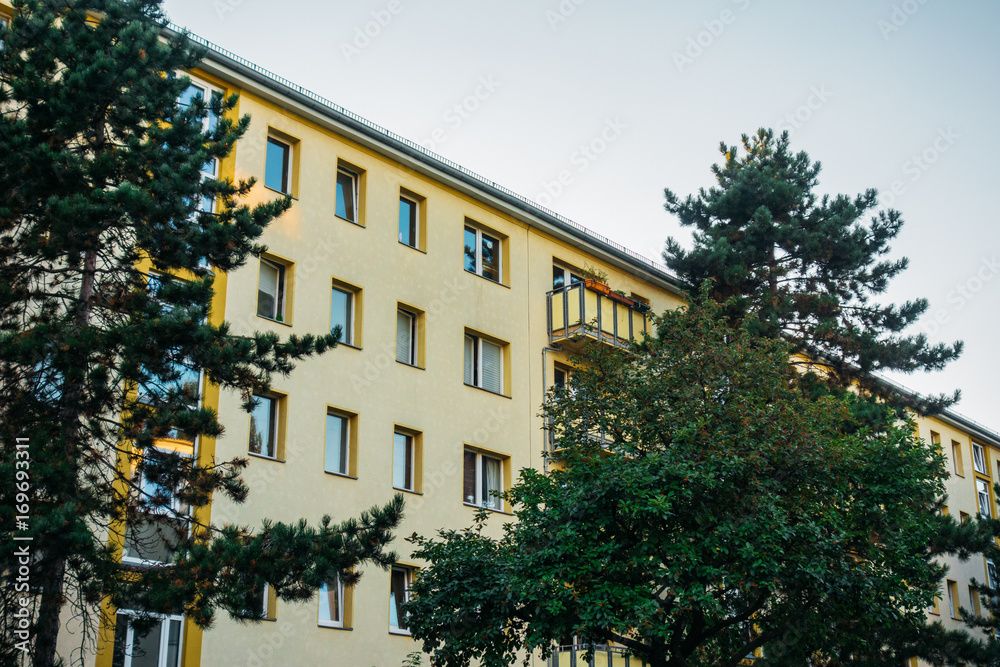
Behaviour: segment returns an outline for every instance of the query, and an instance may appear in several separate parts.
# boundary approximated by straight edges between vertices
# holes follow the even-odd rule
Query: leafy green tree
[[[617,643],[653,667],[738,665],[751,653],[759,654],[755,665],[898,665],[913,655],[941,664],[978,664],[986,645],[965,633],[927,624],[926,615],[945,569],[935,558],[945,552],[965,557],[988,546],[993,533],[980,523],[961,524],[940,512],[945,473],[943,456],[920,442],[912,423],[869,430],[851,422],[849,398],[805,396],[788,362],[789,343],[756,335],[757,321],[732,329],[722,307],[707,299],[707,290],[685,311],[667,313],[656,321],[657,337],[628,353],[595,344],[583,353],[568,388],[554,391],[543,410],[559,443],[553,468],[548,474],[526,469],[506,495],[517,517],[497,540],[484,534],[485,511],[472,528],[413,538],[428,565],[414,583],[407,626],[439,667],[457,667],[477,658],[487,667],[511,664],[521,650],[548,653],[561,639],[575,636],[581,645]]]
[[[164,437],[191,441],[223,433],[214,410],[200,406],[197,377],[241,394],[248,410],[276,374],[289,374],[296,361],[334,347],[338,333],[281,338],[269,333],[240,336],[208,317],[215,271],[232,271],[266,249],[257,241],[268,224],[292,205],[288,197],[253,206],[241,203],[254,184],[202,177],[202,165],[226,156],[249,127],[249,117],[235,117],[236,97],[204,99],[185,95],[190,81],[178,74],[197,65],[202,54],[182,36],[164,40],[160,0],[14,0],[14,21],[0,35],[0,394],[0,501],[2,660],[13,662],[28,648],[37,667],[54,664],[61,614],[83,620],[83,643],[91,642],[104,602],[152,613],[183,613],[207,627],[218,609],[250,619],[260,615],[260,594],[266,581],[285,600],[304,600],[337,571],[350,580],[359,562],[388,567],[395,557],[385,549],[402,515],[402,497],[340,524],[266,523],[259,529],[211,525],[201,520],[212,496],[242,502],[249,492],[240,475],[247,460],[214,461],[162,451],[153,445]],[[159,535],[172,549],[172,562],[160,566],[123,568],[119,543],[127,532]],[[25,602],[31,642],[14,631]],[[30,545],[27,568],[16,554]],[[18,451],[16,438],[25,438],[26,448]]]
[[[735,146],[719,145],[725,163],[711,166],[718,185],[683,199],[667,188],[665,210],[677,216],[681,225],[694,228],[694,246],[688,251],[674,238],[668,239],[663,259],[692,293],[707,279],[713,280],[713,295],[719,303],[733,298],[733,316],[738,320],[746,313],[754,313],[759,321],[758,334],[790,340],[793,353],[804,353],[827,364],[825,379],[840,389],[849,384],[929,413],[957,402],[959,393],[916,402],[873,380],[872,372],[938,370],[961,353],[962,343],[930,345],[924,334],[904,335],[903,331],[926,311],[928,302],[921,298],[898,306],[877,303],[891,279],[907,268],[907,259],[882,260],[904,223],[898,210],[878,210],[877,190],[870,189],[855,197],[818,195],[816,191],[821,166],[804,152],[792,153],[786,132],[776,139],[771,130],[760,129],[754,136],[742,136],[743,153]],[[863,220],[870,211],[874,213],[867,223]]]

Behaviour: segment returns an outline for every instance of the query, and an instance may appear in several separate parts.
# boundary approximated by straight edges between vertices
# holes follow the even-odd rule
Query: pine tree
[[[240,475],[246,459],[216,462],[154,447],[165,438],[189,442],[223,433],[215,412],[199,404],[197,376],[241,395],[248,411],[274,375],[290,373],[296,361],[334,348],[339,332],[281,338],[269,333],[240,336],[208,317],[215,272],[230,272],[266,249],[258,242],[267,225],[292,205],[288,197],[253,206],[241,203],[254,184],[202,177],[202,165],[226,157],[249,127],[249,118],[235,116],[236,97],[178,101],[190,83],[181,73],[197,65],[202,55],[183,35],[165,40],[160,0],[15,0],[13,22],[0,35],[0,267],[0,483],[4,586],[0,596],[3,659],[13,663],[29,647],[36,667],[53,666],[61,614],[70,613],[82,621],[88,643],[106,606],[135,608],[149,614],[182,612],[207,627],[218,609],[239,617],[259,618],[259,595],[265,582],[284,600],[303,600],[339,572],[351,583],[363,561],[389,568],[395,556],[385,549],[402,515],[402,497],[337,525],[326,518],[321,525],[266,523],[259,529],[212,525],[203,520],[212,497],[242,502],[249,492]],[[161,535],[172,548],[172,562],[165,566],[125,568],[121,563],[121,540],[143,532]],[[216,201],[215,212],[202,211],[205,200]],[[17,634],[22,613],[30,628]]]
[[[850,383],[903,404],[909,402],[925,413],[942,409],[958,400],[958,391],[952,397],[940,396],[917,403],[873,381],[872,372],[938,370],[961,353],[962,343],[930,345],[924,334],[901,334],[927,310],[928,302],[921,298],[898,306],[876,303],[891,279],[907,268],[907,259],[881,260],[904,223],[898,210],[877,210],[867,224],[862,219],[879,205],[874,188],[854,197],[815,194],[821,167],[804,152],[791,153],[787,132],[776,139],[771,130],[760,129],[754,136],[742,136],[743,155],[736,146],[719,146],[725,163],[711,167],[719,185],[682,199],[667,188],[665,210],[677,216],[681,225],[694,228],[694,247],[686,251],[676,239],[668,239],[663,259],[693,294],[705,279],[713,280],[713,296],[720,302],[736,297],[733,316],[738,322],[748,311],[757,315],[760,335],[785,338],[793,343],[793,351],[824,362],[824,376],[829,385],[842,388]]]

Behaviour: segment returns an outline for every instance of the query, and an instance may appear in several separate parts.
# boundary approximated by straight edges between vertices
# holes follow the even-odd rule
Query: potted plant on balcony
[[[607,273],[593,266],[587,265],[581,273],[584,279],[584,283],[587,288],[604,295],[611,295],[611,289],[608,283],[608,277]]]

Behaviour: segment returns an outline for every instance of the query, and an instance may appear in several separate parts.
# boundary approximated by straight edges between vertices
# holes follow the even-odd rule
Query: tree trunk
[[[61,554],[46,562],[41,577],[42,597],[35,626],[34,651],[34,667],[53,667],[55,663],[61,611],[65,601],[64,592],[66,568],[66,560]],[[64,431],[63,440],[65,463],[76,469],[78,463],[76,459],[79,449],[76,445],[81,429],[79,407],[83,394],[83,384],[64,381],[62,389],[62,407],[61,414]],[[89,326],[93,308],[92,302],[95,284],[97,255],[96,250],[90,250],[85,253],[76,321],[76,328],[78,332]],[[74,489],[61,489],[61,497],[72,493]],[[60,506],[62,498],[56,496],[54,505]]]
[[[63,592],[66,561],[60,557],[55,563],[51,563],[44,569],[41,584],[43,590],[38,616],[35,627],[34,650],[33,667],[53,667],[55,663],[57,639],[60,627],[60,615],[64,600]]]

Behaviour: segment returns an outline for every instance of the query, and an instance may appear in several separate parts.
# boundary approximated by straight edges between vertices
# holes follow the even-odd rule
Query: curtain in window
[[[343,620],[341,616],[342,607],[341,602],[341,597],[342,591],[339,579],[329,584],[324,582],[321,586],[320,591],[319,623],[342,625]]]
[[[412,490],[413,486],[412,479],[412,438],[407,435],[399,433],[394,433],[393,461],[393,486],[396,488]]]
[[[482,340],[482,388],[498,393],[502,393],[502,354],[500,346]]]
[[[260,265],[259,278],[257,315],[274,319],[277,313],[278,289],[279,279],[277,267],[262,261]]]
[[[475,367],[476,363],[475,354],[477,339],[467,335],[464,342],[464,381],[466,384],[475,385]]]
[[[251,415],[250,428],[249,451],[255,453],[274,458],[277,454],[274,450],[273,427],[273,399],[264,397],[257,397],[257,404]]]
[[[348,428],[347,419],[338,415],[332,415],[328,414],[326,432],[325,465],[325,470],[331,472],[342,474],[348,474]]]
[[[394,568],[391,574],[390,601],[390,627],[405,630],[406,628],[406,618],[400,606],[406,601],[406,594],[407,574],[405,570]]]
[[[499,460],[484,456],[482,458],[483,480],[483,491],[482,506],[499,510],[502,506],[502,500],[492,495],[493,492],[501,492],[501,463]]]
[[[476,453],[465,451],[464,456],[463,483],[463,502],[470,504],[476,504]]]
[[[401,310],[397,310],[396,350],[396,360],[413,366],[416,362],[413,352],[413,315]]]

